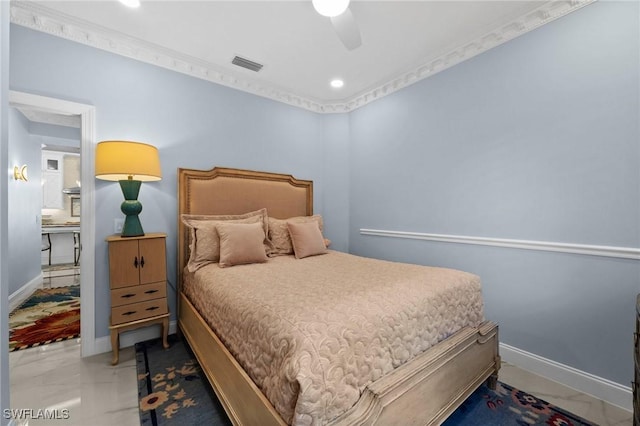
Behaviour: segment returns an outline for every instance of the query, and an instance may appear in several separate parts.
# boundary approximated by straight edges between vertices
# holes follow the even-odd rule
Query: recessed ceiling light
[[[328,17],[334,17],[340,15],[345,12],[351,0],[312,0],[312,3],[316,11],[321,15]]]
[[[333,79],[330,83],[331,87],[336,88],[342,88],[344,85],[344,81],[340,79]]]
[[[136,8],[140,6],[140,0],[119,0],[121,3],[131,8]]]

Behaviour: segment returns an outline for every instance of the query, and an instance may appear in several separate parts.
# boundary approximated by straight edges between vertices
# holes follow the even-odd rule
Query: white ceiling
[[[318,112],[338,112],[351,110],[509,40],[587,4],[593,0],[539,1],[352,1],[350,7],[362,35],[362,46],[350,52],[341,44],[329,20],[315,12],[310,1],[192,1],[142,0],[141,8],[131,9],[115,1],[12,1],[12,22],[152,63]],[[231,60],[237,55],[265,65],[258,73],[232,65]],[[330,88],[329,80],[340,77],[346,83],[342,89]]]
[[[81,128],[81,117],[78,115],[66,115],[52,112],[36,107],[21,105],[16,105],[15,108],[23,114],[28,121],[33,122],[53,125],[66,127]]]

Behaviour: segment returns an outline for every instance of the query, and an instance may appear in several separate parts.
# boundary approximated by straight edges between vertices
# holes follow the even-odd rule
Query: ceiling
[[[141,8],[131,9],[116,1],[49,1],[12,1],[12,22],[239,89],[317,112],[341,112],[351,110],[447,68],[588,4],[594,0],[539,1],[352,1],[350,7],[361,33],[362,46],[349,52],[340,42],[329,19],[316,13],[310,1],[176,1],[142,0]],[[250,71],[230,63],[236,55],[265,65],[259,72]],[[336,90],[328,83],[335,78],[344,79],[344,87]]]
[[[33,122],[66,127],[79,128],[81,127],[81,117],[78,115],[68,115],[47,111],[37,107],[21,105],[15,105],[15,108],[23,114],[28,121]]]

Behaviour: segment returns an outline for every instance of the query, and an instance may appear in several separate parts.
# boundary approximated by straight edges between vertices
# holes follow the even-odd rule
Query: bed
[[[313,215],[313,183],[289,175],[222,168],[208,170],[179,169],[178,271],[184,271],[178,278],[178,323],[180,332],[192,349],[231,421],[237,425],[329,424],[333,425],[388,424],[441,424],[485,379],[494,387],[500,365],[497,324],[481,319],[477,313],[478,302],[474,293],[463,293],[474,281],[473,275],[462,272],[360,258],[337,252],[297,260],[290,256],[275,257],[258,266],[249,265],[227,268],[209,264],[189,273],[190,228],[179,218],[185,215],[238,215],[266,208],[270,217],[283,219]],[[304,329],[312,309],[285,301],[279,304],[282,297],[271,296],[269,286],[262,295],[251,287],[265,276],[281,276],[278,271],[289,271],[293,281],[279,280],[288,295],[295,293],[303,277],[322,275],[324,290],[313,294],[314,287],[299,289],[323,306],[330,300],[345,304],[339,311],[367,314],[367,304],[376,298],[361,292],[357,298],[340,294],[332,299],[321,299],[331,294],[336,275],[315,273],[317,267],[327,271],[340,270],[340,277],[348,277],[347,265],[359,263],[358,276],[371,270],[367,285],[374,291],[387,285],[384,275],[406,274],[417,277],[425,271],[443,281],[457,282],[458,287],[450,293],[457,295],[459,315],[468,319],[453,321],[442,330],[432,332],[434,340],[422,348],[414,342],[408,343],[407,350],[375,350],[387,357],[374,372],[365,369],[370,378],[357,378],[341,365],[323,365],[325,358],[307,360],[308,370],[337,371],[343,390],[320,393],[306,392],[325,385],[325,377],[317,384],[304,369],[305,362],[293,361],[287,371],[293,385],[282,385],[275,379],[265,379],[261,371],[280,362],[277,355],[260,352],[261,323],[249,326],[255,333],[234,338],[236,327],[252,320],[245,312],[256,312],[255,317],[275,316],[282,323],[289,318],[295,329]],[[309,333],[297,340],[300,346],[311,345],[311,354],[325,341],[332,341],[331,333],[340,336],[354,334],[353,325],[346,332],[310,322],[318,341],[309,341]],[[371,324],[371,328],[381,331],[394,315],[393,297],[383,306],[390,311],[353,322]],[[244,316],[235,317],[228,301],[234,298]],[[264,365],[257,373],[247,359],[253,355]],[[238,276],[249,281],[245,288],[237,284]],[[357,354],[350,356],[351,364],[361,365]],[[221,304],[210,313],[204,307],[208,304]],[[293,401],[280,399],[281,394],[292,394]],[[193,289],[204,280],[200,294]],[[213,288],[224,293],[204,294]],[[408,287],[402,293],[412,294],[413,288]],[[408,324],[420,325],[421,319]],[[224,323],[215,323],[212,315]],[[291,365],[296,367],[295,374],[291,373]],[[316,415],[321,404],[322,415]]]

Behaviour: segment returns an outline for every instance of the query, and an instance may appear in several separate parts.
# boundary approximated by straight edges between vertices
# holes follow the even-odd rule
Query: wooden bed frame
[[[215,168],[209,171],[178,169],[178,300],[178,325],[180,331],[192,349],[229,417],[234,425],[286,425],[281,417],[182,292],[182,272],[188,260],[188,231],[179,218],[181,214],[240,214],[266,207],[270,216],[280,218],[313,214],[313,182],[296,179],[290,175],[223,168]],[[491,387],[495,387],[500,363],[498,348],[498,326],[487,320],[477,328],[466,327],[415,358],[367,386],[358,402],[347,412],[330,422],[331,425],[396,424],[411,425],[440,424],[479,386],[487,379]]]

